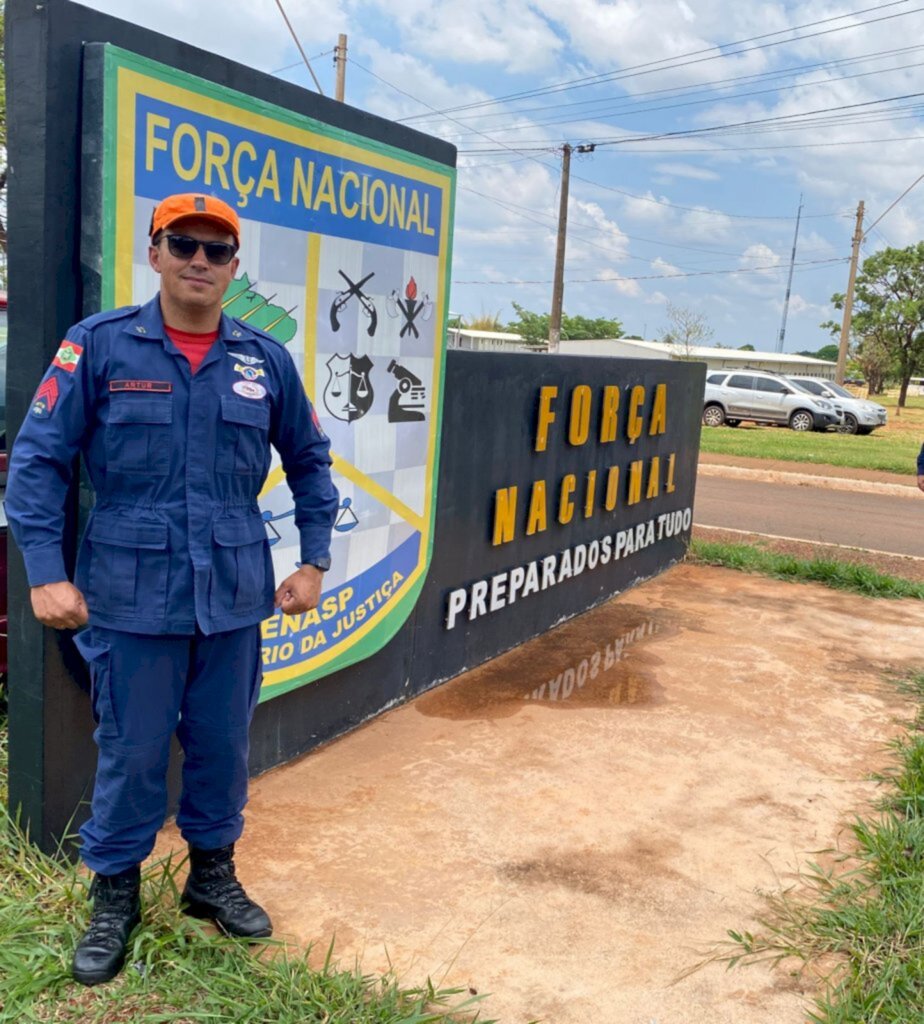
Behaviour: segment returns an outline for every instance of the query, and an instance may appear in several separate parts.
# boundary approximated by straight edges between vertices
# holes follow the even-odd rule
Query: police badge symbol
[[[326,363],[329,373],[329,379],[323,394],[324,404],[332,416],[344,422],[351,423],[359,419],[367,413],[373,403],[374,395],[371,378],[373,364],[368,356],[342,355],[338,353],[331,357]]]

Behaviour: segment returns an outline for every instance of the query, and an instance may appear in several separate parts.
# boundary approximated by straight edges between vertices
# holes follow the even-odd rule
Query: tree
[[[755,348],[752,344],[748,343],[740,346],[738,348],[739,351],[743,351],[754,352]]]
[[[706,344],[713,337],[714,331],[709,324],[707,316],[688,307],[684,307],[668,302],[666,307],[668,323],[658,340],[673,347],[680,358],[691,358],[693,347]]]
[[[570,316],[562,314],[561,335],[562,340],[619,338],[623,336],[622,323],[617,319],[596,318],[591,319],[580,316]],[[506,329],[522,336],[527,343],[536,344],[547,342],[549,335],[550,313],[540,314],[527,310],[515,302],[511,303],[519,319],[509,322]]]
[[[802,350],[795,354],[815,358],[830,362],[837,362],[839,348],[839,344],[831,343],[820,348],[816,351]],[[832,326],[836,329],[835,333],[839,336],[840,328],[840,324],[835,324],[830,321],[820,326],[830,329]]]
[[[904,407],[910,378],[924,362],[924,241],[902,249],[886,248],[865,259],[856,281],[852,323],[852,330],[862,340],[859,347],[871,361],[880,367],[886,359],[900,381],[898,407]],[[836,309],[843,309],[844,295],[836,294],[831,299]]]

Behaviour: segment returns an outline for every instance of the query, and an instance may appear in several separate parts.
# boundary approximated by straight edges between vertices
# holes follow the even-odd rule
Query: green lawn
[[[907,406],[896,415],[896,395],[878,396],[874,400],[889,408],[888,424],[865,436],[830,433],[800,433],[785,428],[756,426],[752,424],[743,424],[739,427],[702,428],[700,451],[711,453],[885,471],[908,475],[916,474],[916,459],[924,438],[924,398],[910,397]]]

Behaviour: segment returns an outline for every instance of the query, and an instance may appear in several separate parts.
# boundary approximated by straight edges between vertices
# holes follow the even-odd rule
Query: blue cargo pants
[[[242,811],[247,799],[249,726],[262,681],[260,628],[256,625],[212,635],[140,635],[93,626],[76,635],[75,643],[89,666],[98,761],[90,818],[81,828],[81,857],[93,872],[115,874],[143,861],[149,855],[167,812],[166,778],[171,740],[175,732],[184,752],[182,794],[176,821],[185,840],[194,847],[210,850],[237,841],[243,829]]]

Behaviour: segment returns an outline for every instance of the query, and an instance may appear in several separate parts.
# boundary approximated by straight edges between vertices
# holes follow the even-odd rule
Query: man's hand
[[[303,565],[280,584],[275,594],[275,605],[288,615],[293,615],[305,612],[317,607],[319,602],[324,574],[314,566]]]
[[[30,594],[33,611],[36,618],[45,625],[57,629],[76,629],[88,623],[88,609],[83,595],[80,590],[68,581],[61,581],[31,588]]]
[[[917,482],[918,488],[924,491],[924,474],[917,475]]]

